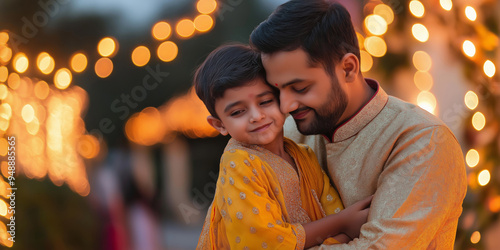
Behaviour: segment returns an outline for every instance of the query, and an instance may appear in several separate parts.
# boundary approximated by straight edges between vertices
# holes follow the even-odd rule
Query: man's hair
[[[203,63],[199,67],[196,71],[194,78],[194,85],[197,95],[203,102],[212,116],[219,118],[215,110],[215,103],[218,98],[222,98],[227,89],[244,86],[253,80],[260,78],[265,82],[265,72],[261,62],[260,54],[248,46],[240,44],[227,44],[219,47],[210,53]]]
[[[250,43],[255,49],[265,54],[271,54],[281,51],[291,51],[301,48],[307,53],[312,66],[321,63],[329,74],[333,76],[334,72],[333,66],[342,59],[345,54],[352,53],[360,59],[359,47],[355,30],[354,29],[349,12],[341,5],[337,3],[327,3],[326,0],[292,0],[281,5],[264,21],[256,28],[253,31],[250,37]]]

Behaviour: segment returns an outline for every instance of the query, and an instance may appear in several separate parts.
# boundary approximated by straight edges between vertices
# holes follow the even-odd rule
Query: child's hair
[[[265,80],[265,71],[262,65],[260,54],[252,49],[248,46],[240,44],[227,44],[219,47],[210,53],[203,63],[199,67],[196,71],[194,78],[194,85],[197,95],[203,102],[212,116],[219,118],[215,111],[215,105],[216,99],[223,97],[224,93],[227,89],[243,86],[249,82],[258,78]]]

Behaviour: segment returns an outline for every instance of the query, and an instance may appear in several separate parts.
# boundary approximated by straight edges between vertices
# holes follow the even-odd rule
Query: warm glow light
[[[475,21],[477,17],[477,14],[474,8],[470,6],[467,6],[465,9],[465,13],[467,18],[472,21]]]
[[[66,68],[62,68],[57,71],[54,76],[54,83],[57,88],[62,89],[66,89],[71,84],[72,80],[72,74],[70,70]]]
[[[7,205],[3,199],[0,199],[0,216],[6,216],[7,214],[8,208],[7,210]]]
[[[385,42],[382,38],[374,36],[372,36],[366,38],[364,44],[366,49],[368,53],[375,57],[381,57],[385,55],[387,51],[387,46]]]
[[[44,52],[41,52],[37,58],[37,64],[40,71],[44,74],[49,74],[54,70],[55,64],[54,60],[48,53]]]
[[[34,87],[34,92],[36,97],[42,100],[46,99],[49,94],[50,89],[48,85],[45,81],[40,81],[36,83]]]
[[[430,92],[426,91],[421,91],[417,97],[417,102],[420,107],[424,109],[433,114],[435,114],[434,113],[437,103],[435,96]]]
[[[199,15],[195,18],[194,23],[195,29],[201,32],[205,32],[209,30],[213,27],[213,20],[211,16],[207,15]]]
[[[0,45],[0,63],[8,63],[9,61],[12,57],[12,50],[10,48],[3,45]]]
[[[178,52],[178,48],[176,44],[174,42],[168,41],[163,43],[158,47],[157,54],[159,59],[165,62],[169,62],[173,60],[177,57]]]
[[[192,21],[188,19],[184,19],[180,21],[179,21],[176,26],[176,31],[178,35],[184,38],[190,37],[194,33],[195,29],[195,25],[194,25],[193,21]]]
[[[8,78],[7,82],[9,87],[12,89],[16,90],[20,85],[20,77],[19,75],[15,73],[11,73]]]
[[[5,118],[3,119],[9,120],[12,116],[12,110],[11,106],[7,103],[4,103],[0,105],[0,117]]]
[[[452,1],[450,0],[440,0],[440,3],[441,7],[447,11],[450,11],[452,9],[453,5]]]
[[[367,52],[363,50],[361,50],[360,53],[360,65],[361,63],[360,69],[361,67],[361,72],[366,72],[370,70],[372,68],[373,64],[373,60],[371,55]]]
[[[386,20],[382,17],[378,15],[368,15],[365,19],[364,23],[366,28],[371,34],[379,36],[384,34],[387,32],[388,26]]]
[[[360,50],[364,49],[364,39],[363,35],[359,34],[361,33],[356,32],[358,43],[359,48]]]
[[[433,86],[433,78],[430,73],[429,73],[426,71],[417,71],[414,76],[414,82],[417,88],[421,91],[429,91]]]
[[[491,78],[492,77],[495,75],[496,69],[496,68],[493,62],[489,60],[488,60],[484,63],[483,68],[483,69],[486,75]]]
[[[474,231],[476,232],[473,232],[470,239],[471,241],[471,243],[476,244],[480,241],[481,237],[481,235],[478,231]]]
[[[131,56],[133,64],[140,67],[141,67],[147,64],[149,61],[151,57],[150,51],[147,47],[143,46],[137,46],[133,51]]]
[[[410,11],[414,16],[419,18],[423,16],[425,14],[425,10],[424,6],[421,2],[416,0],[412,0],[409,4]]]
[[[213,12],[216,8],[217,6],[217,2],[214,0],[199,0],[197,4],[197,9],[199,13],[204,14],[209,14]]]
[[[27,104],[23,106],[21,113],[21,115],[24,121],[27,123],[31,122],[35,117],[35,112],[33,106],[29,104]]]
[[[20,73],[24,73],[28,68],[29,64],[29,60],[28,59],[24,53],[20,53],[16,54],[13,60],[14,69],[18,72]]]
[[[153,37],[158,40],[164,40],[168,38],[171,34],[171,26],[167,22],[161,21],[160,21],[153,26],[152,33]]]
[[[5,100],[5,99],[8,95],[9,92],[7,86],[4,84],[0,84],[0,100]]]
[[[86,68],[88,63],[87,57],[82,53],[76,53],[76,54],[72,56],[70,63],[72,70],[77,73],[83,72]]]
[[[98,140],[94,136],[90,135],[83,135],[79,140],[77,144],[77,150],[79,154],[83,157],[87,159],[91,159],[96,157],[98,155],[100,148]]]
[[[432,65],[432,60],[430,56],[426,52],[422,51],[418,51],[414,53],[413,58],[413,63],[416,69],[420,71],[429,71]]]
[[[480,186],[484,186],[488,184],[490,180],[491,176],[489,171],[485,169],[480,172],[478,176],[478,182]]]
[[[412,26],[412,33],[416,40],[421,41],[419,42],[424,42],[428,41],[429,37],[429,33],[427,29],[424,25],[417,23]]]
[[[466,157],[466,162],[469,167],[473,168],[478,165],[478,164],[480,160],[480,156],[477,150],[473,149],[471,149],[467,152]]]
[[[465,40],[463,44],[463,52],[469,57],[473,57],[475,55],[476,51],[475,45],[470,41],[469,40]]]
[[[9,145],[6,139],[4,138],[0,138],[0,156],[6,156],[7,154]]]
[[[473,115],[472,120],[472,124],[474,128],[478,131],[482,130],[485,127],[486,121],[485,115],[480,112],[477,112]]]
[[[488,203],[488,207],[492,213],[493,212],[496,213],[500,211],[500,196],[496,196],[496,197],[489,199]]]
[[[468,91],[465,96],[464,101],[466,105],[470,110],[474,110],[478,105],[479,104],[479,100],[477,95],[476,93],[472,91]]]
[[[0,32],[0,45],[4,45],[7,44],[7,43],[9,39],[9,34],[6,32],[2,32],[4,31]]]
[[[380,16],[384,18],[387,23],[387,24],[391,24],[393,22],[394,18],[394,13],[391,7],[385,4],[379,4],[374,8],[373,13]]]
[[[152,107],[147,107],[142,111],[138,114],[134,114],[127,122],[125,126],[125,131],[128,138],[133,141],[139,144],[148,146],[153,145],[159,142],[163,138],[157,135],[162,134],[165,127],[163,123],[162,117],[160,113],[156,108]]]
[[[40,124],[37,118],[35,116],[34,119],[26,125],[26,128],[29,134],[34,135],[36,135],[38,133],[40,126]]]
[[[8,78],[8,71],[7,67],[4,66],[0,66],[0,82],[6,82]]]
[[[105,78],[109,76],[112,73],[113,69],[113,62],[108,58],[102,58],[98,60],[95,65],[95,69],[96,75],[100,77],[101,78]]]
[[[116,53],[117,49],[117,43],[114,38],[108,37],[106,37],[101,40],[98,45],[98,51],[101,56],[106,57],[111,57]]]

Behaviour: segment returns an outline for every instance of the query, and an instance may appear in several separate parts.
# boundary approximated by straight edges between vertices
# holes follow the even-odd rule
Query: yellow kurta
[[[320,167],[312,150],[305,145],[298,145],[285,137],[285,149],[293,157],[298,169],[298,173],[285,160],[265,149],[255,145],[244,144],[231,139],[225,149],[221,159],[219,177],[217,181],[215,197],[213,202],[209,209],[198,244],[197,249],[304,249],[305,233],[301,224],[313,221],[328,215],[340,212],[343,206],[337,192],[331,186],[328,177]],[[325,244],[335,243],[334,239],[328,239]]]
[[[433,115],[412,104],[407,103],[386,94],[374,80],[366,79],[368,84],[377,91],[373,98],[352,118],[339,127],[335,132],[331,142],[322,136],[303,136],[297,130],[294,122],[290,116],[285,124],[285,135],[297,142],[308,144],[316,153],[322,166],[327,168],[345,206],[349,206],[365,197],[374,194],[367,223],[361,229],[360,237],[349,243],[318,247],[322,249],[453,249],[458,220],[462,210],[462,203],[466,193],[466,172],[462,153],[459,145],[449,128]]]

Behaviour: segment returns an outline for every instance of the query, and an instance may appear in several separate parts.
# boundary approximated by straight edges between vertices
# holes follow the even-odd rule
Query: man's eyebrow
[[[235,106],[240,104],[241,102],[242,101],[238,101],[233,103],[232,103],[226,106],[224,110],[224,114],[225,113],[230,109]]]
[[[301,79],[296,78],[296,79],[290,81],[282,85],[281,88],[285,88],[290,85],[292,85],[296,83],[304,81],[305,80]]]

